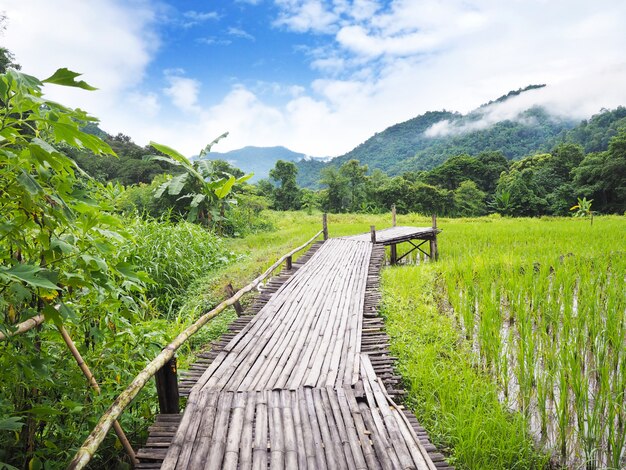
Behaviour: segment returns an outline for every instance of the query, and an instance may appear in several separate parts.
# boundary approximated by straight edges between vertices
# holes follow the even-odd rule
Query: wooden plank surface
[[[203,369],[195,370],[192,380],[196,381],[189,394],[188,404],[182,419],[169,429],[168,439],[174,433],[167,451],[162,467],[169,469],[197,468],[212,469],[280,469],[303,468],[330,469],[411,468],[431,470],[435,467],[408,418],[396,407],[377,373],[394,378],[392,359],[387,356],[362,354],[363,348],[386,351],[385,336],[379,331],[383,325],[372,310],[377,300],[372,263],[379,263],[380,251],[368,240],[342,238],[328,240],[294,273],[280,284],[253,317],[239,319],[235,330],[220,342],[220,350],[201,359]]]

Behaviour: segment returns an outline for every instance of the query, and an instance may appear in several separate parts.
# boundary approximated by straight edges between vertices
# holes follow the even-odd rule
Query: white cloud
[[[169,85],[163,91],[171,100],[174,105],[182,111],[189,112],[199,112],[200,108],[198,105],[198,97],[201,83],[198,80],[182,76],[178,70],[173,72],[169,71],[165,71],[166,79]]]
[[[328,32],[336,29],[335,22],[339,19],[338,15],[328,8],[323,0],[276,0],[277,5],[281,8],[281,12],[275,24],[279,26],[284,26],[297,32]]]
[[[233,79],[234,86],[223,96],[210,98],[203,95],[202,77],[171,70],[161,83],[145,80],[146,70],[160,43],[155,33],[158,4],[144,0],[93,0],[85,3],[78,0],[0,0],[0,10],[7,10],[9,22],[3,45],[11,49],[27,72],[44,77],[63,65],[85,74],[83,78],[101,89],[94,93],[72,90],[49,90],[51,98],[83,108],[102,118],[104,130],[128,133],[141,145],[154,138],[191,155],[227,129],[231,135],[219,144],[219,151],[250,145],[285,145],[299,152],[320,156],[337,155],[350,150],[375,132],[429,110],[446,109],[466,112],[511,90],[531,84],[546,83],[546,88],[530,92],[485,110],[480,125],[515,116],[526,107],[543,103],[559,115],[579,118],[626,103],[626,27],[626,3],[622,0],[515,0],[391,0],[387,2],[368,0],[276,0],[275,34],[287,31],[316,36],[303,42],[310,46],[294,49],[294,54],[308,62],[315,77],[307,82],[289,82],[284,76],[264,77],[265,82]],[[225,45],[235,38],[250,34],[233,21],[229,35],[224,39],[208,35],[196,41],[214,45]],[[213,21],[212,12],[193,12],[186,20]],[[255,5],[259,0],[238,0]],[[441,124],[438,132],[451,132]]]
[[[199,12],[194,10],[184,11],[183,15],[182,27],[189,28],[195,26],[210,20],[217,20],[221,17],[219,13],[215,11],[211,11]]]
[[[249,40],[254,41],[255,37],[251,34],[240,28],[236,27],[229,27],[227,33],[231,36],[235,37]]]

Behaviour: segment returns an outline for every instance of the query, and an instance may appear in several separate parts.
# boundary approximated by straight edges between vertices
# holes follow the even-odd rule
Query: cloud
[[[276,26],[283,26],[294,31],[302,33],[311,31],[314,32],[330,32],[336,30],[336,23],[340,17],[337,14],[326,6],[324,0],[276,0],[277,5],[281,11],[275,22]]]
[[[200,111],[198,103],[198,97],[201,84],[198,80],[182,76],[180,70],[165,71],[166,79],[168,86],[163,89],[164,94],[168,96],[176,107],[182,111],[196,113]]]
[[[222,17],[218,12],[214,11],[199,12],[194,10],[185,11],[182,15],[183,17],[182,26],[185,28],[189,28],[200,24],[210,20],[218,20]]]
[[[249,40],[254,41],[255,37],[249,33],[242,29],[237,27],[229,27],[227,31],[227,33],[231,36],[235,37]]]
[[[227,46],[233,43],[232,42],[232,41],[227,39],[223,39],[210,36],[211,37],[205,37],[197,38],[196,41],[197,42],[201,44],[210,45],[216,45]]]

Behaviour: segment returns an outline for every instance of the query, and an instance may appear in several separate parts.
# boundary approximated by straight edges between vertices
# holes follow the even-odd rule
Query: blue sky
[[[548,86],[487,110],[480,124],[484,126],[503,118],[515,119],[519,111],[534,104],[547,105],[555,114],[583,119],[602,109],[626,104],[626,2],[620,0],[319,0],[152,1],[144,0],[0,0],[0,10],[9,18],[0,42],[14,52],[24,71],[44,78],[61,66],[83,73],[86,80],[100,89],[94,93],[48,87],[48,96],[87,110],[101,119],[102,127],[110,133],[125,132],[141,145],[153,140],[172,146],[191,156],[224,130],[231,133],[215,150],[224,151],[249,145],[281,145],[313,156],[333,156],[343,154],[383,128],[430,110],[446,109],[466,112],[513,89],[544,82]],[[448,131],[444,124],[431,131],[440,134]]]

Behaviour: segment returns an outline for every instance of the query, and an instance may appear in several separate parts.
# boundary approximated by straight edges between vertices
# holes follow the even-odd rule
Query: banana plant
[[[576,211],[571,215],[574,217],[590,217],[590,224],[593,225],[593,218],[595,211],[591,210],[591,206],[594,199],[587,200],[586,197],[581,198],[577,198],[578,203],[570,208],[570,211]]]
[[[161,160],[179,168],[183,171],[162,184],[155,192],[154,196],[158,199],[167,194],[171,196],[177,196],[177,200],[189,200],[187,220],[193,222],[199,222],[208,225],[223,218],[225,203],[236,201],[225,199],[231,192],[235,184],[242,183],[252,177],[253,173],[237,178],[231,175],[227,178],[212,179],[212,173],[211,162],[207,160],[200,160],[193,162],[175,150],[167,146],[150,141],[151,146],[163,154],[148,156],[148,160]],[[206,156],[214,145],[227,136],[227,131],[207,145],[200,153],[200,157]]]

